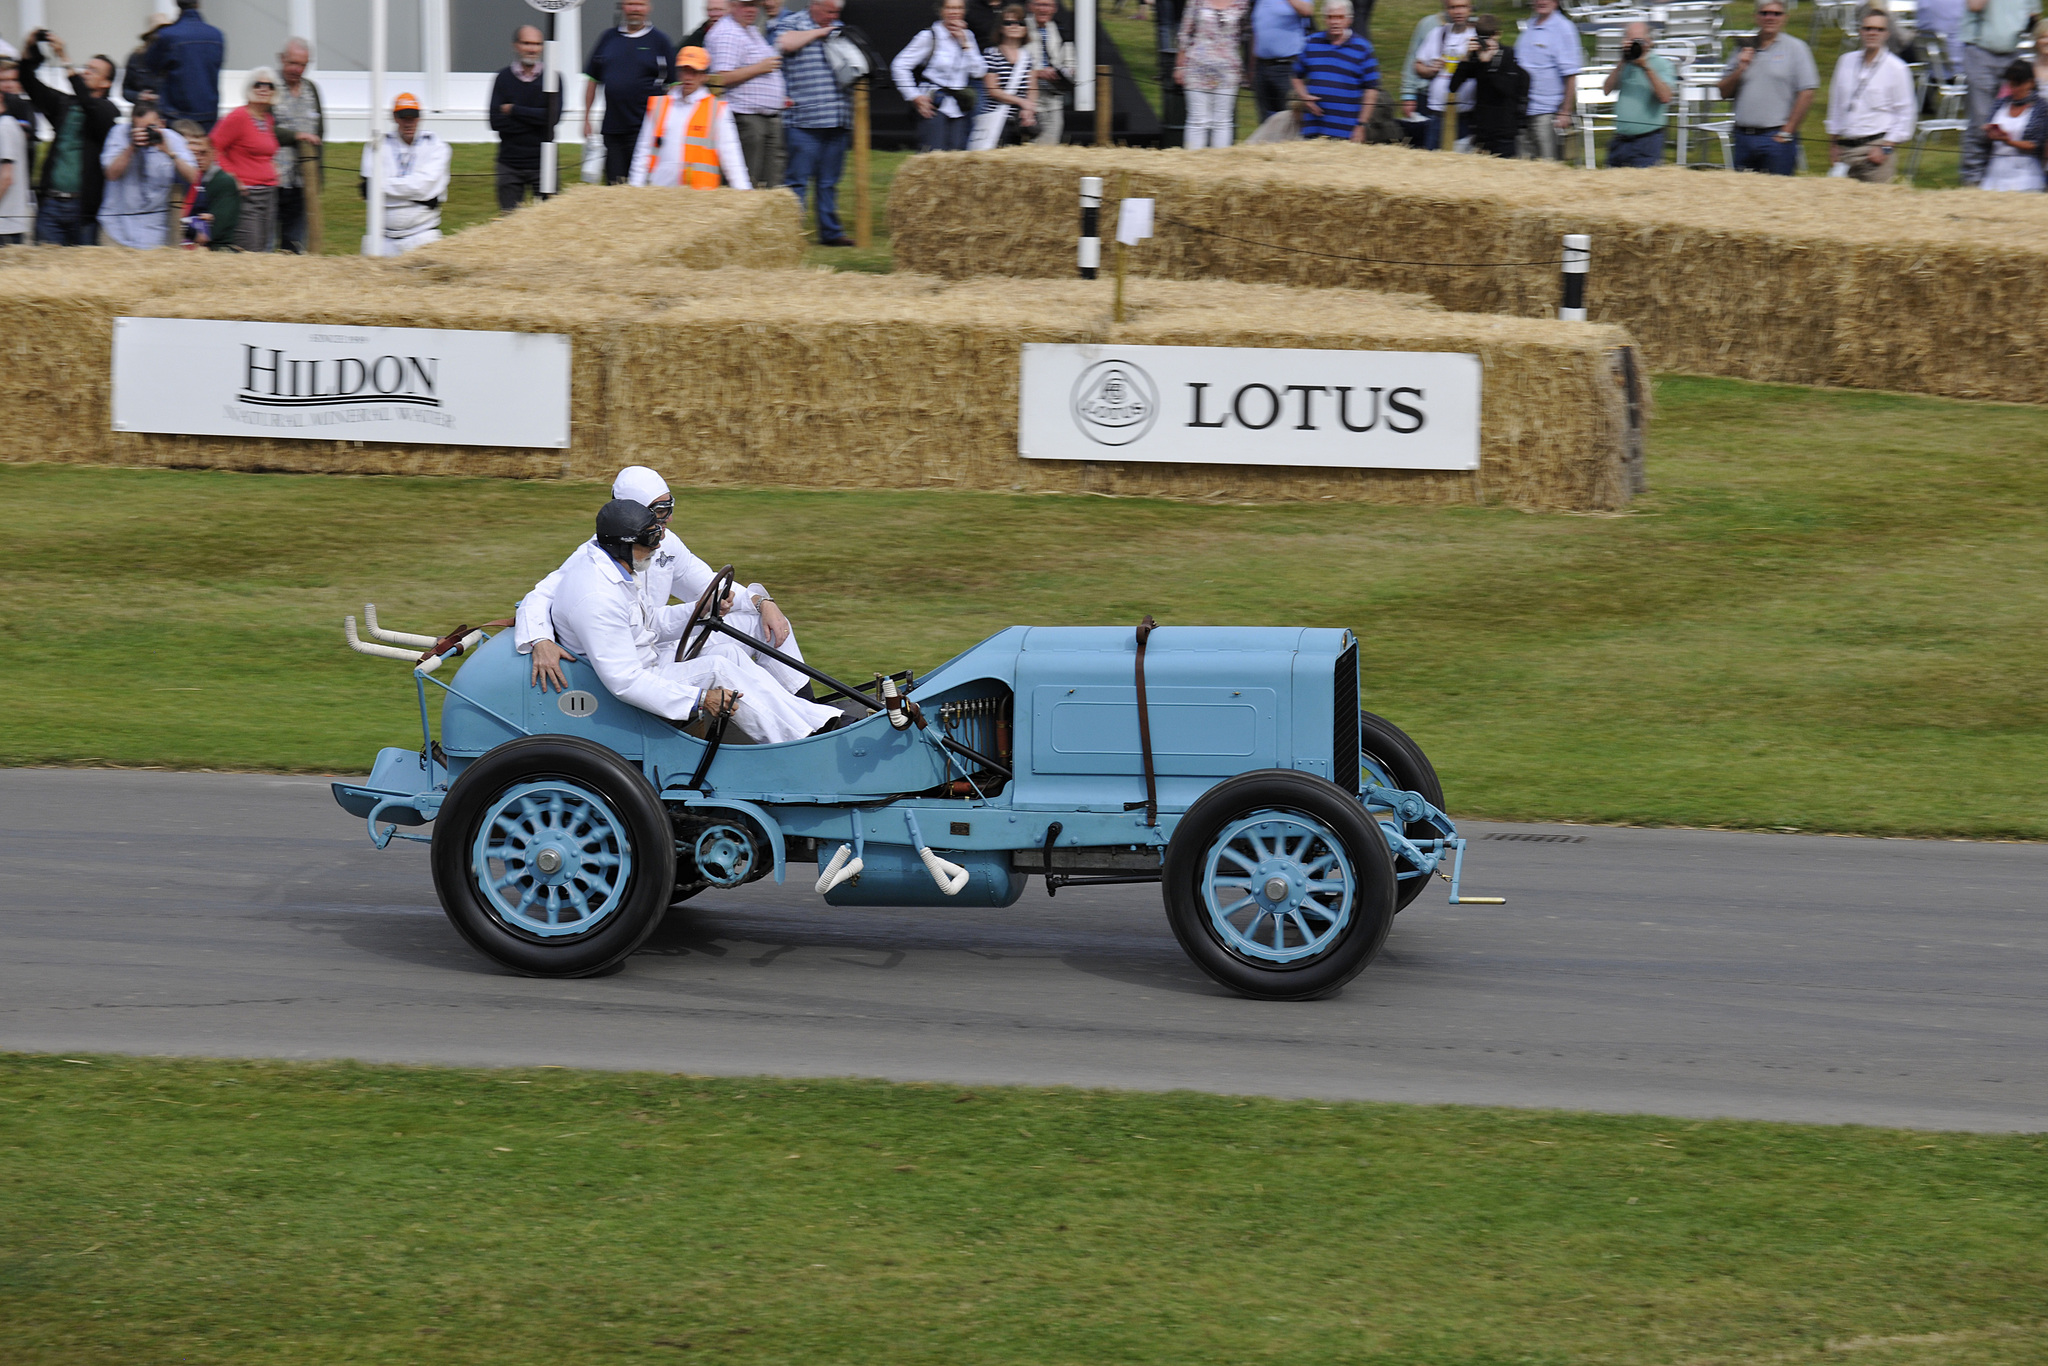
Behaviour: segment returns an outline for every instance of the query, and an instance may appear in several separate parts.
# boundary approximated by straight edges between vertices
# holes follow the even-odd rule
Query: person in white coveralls
[[[395,99],[392,114],[397,128],[383,136],[381,147],[365,146],[361,170],[366,189],[373,165],[372,157],[382,150],[385,199],[384,242],[366,245],[366,255],[396,256],[441,238],[441,206],[448,192],[453,149],[433,133],[419,128],[420,108],[417,97],[404,92]]]
[[[659,473],[644,465],[622,468],[612,486],[613,497],[643,503],[655,513],[664,535],[637,577],[650,609],[666,608],[672,596],[692,606],[716,575],[704,560],[692,553],[669,526],[675,498]],[[558,662],[564,656],[549,615],[564,574],[577,558],[574,553],[564,565],[541,580],[519,605],[515,633],[516,650],[533,656],[532,681],[543,689],[567,687]],[[737,585],[728,597],[724,619],[737,629],[797,660],[804,658],[790,623],[762,584]],[[805,692],[811,679],[800,671],[751,650],[730,636],[714,632],[700,653],[720,655],[761,667],[789,693]]]
[[[836,708],[793,695],[751,661],[707,652],[690,661],[675,661],[673,649],[687,627],[691,606],[651,606],[637,570],[653,559],[666,534],[654,511],[631,499],[614,499],[598,511],[593,539],[580,547],[560,572],[550,611],[555,636],[572,656],[587,660],[607,689],[620,700],[681,724],[732,705],[736,721],[748,734],[767,744],[795,740],[836,725],[844,719]]]

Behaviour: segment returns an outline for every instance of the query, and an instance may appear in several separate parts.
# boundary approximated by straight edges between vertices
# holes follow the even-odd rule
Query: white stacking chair
[[[1956,133],[1960,150],[1970,124],[1967,118],[1935,118],[1921,120],[1917,122],[1910,155],[1906,167],[1906,180],[1909,185],[1914,184],[1923,150],[1929,142],[1945,133]]]
[[[1691,76],[1679,89],[1677,164],[1683,167],[1692,165],[1690,143],[1693,136],[1716,139],[1720,144],[1724,169],[1733,171],[1733,118],[1710,118],[1713,105],[1721,99],[1717,84],[1721,71],[1696,68]]]
[[[1602,89],[1613,66],[1589,67],[1574,76],[1574,113],[1583,138],[1584,169],[1595,169],[1599,164],[1596,157],[1596,134],[1602,132],[1612,133],[1615,125],[1614,108],[1617,96]]]

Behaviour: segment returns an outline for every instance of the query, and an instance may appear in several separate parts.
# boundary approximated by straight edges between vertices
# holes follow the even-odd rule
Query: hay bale
[[[1026,460],[1016,455],[1021,349],[1028,341],[1473,352],[1485,366],[1480,483],[1488,499],[1532,509],[1601,509],[1621,506],[1640,486],[1641,404],[1633,427],[1617,355],[1629,340],[1618,328],[1453,313],[1394,297],[1225,283],[1133,282],[1124,325],[1111,325],[1102,288],[1076,281],[1019,287],[997,279],[944,283],[925,277],[724,273],[716,296],[678,297],[647,324],[617,335],[609,390],[637,398],[613,414],[612,454],[656,465],[695,486],[932,487],[1104,493],[1240,501],[1331,499],[1404,503],[1470,501],[1476,481],[1467,473]],[[732,297],[747,299],[746,322],[732,322]]]
[[[769,269],[800,266],[804,249],[800,210],[792,196],[783,192],[702,191],[679,187],[575,186],[554,198],[470,228],[397,258],[403,268],[439,279],[455,279],[476,272],[527,276],[541,270],[582,272],[654,264],[677,264],[701,270],[735,266]]]
[[[912,160],[899,172],[890,196],[894,250],[900,267],[955,278],[987,273],[1065,278],[1073,276],[1077,177],[1104,174],[1111,192],[1158,199],[1159,236],[1128,254],[1131,273],[1173,279],[1224,279],[1366,289],[1421,289],[1449,310],[1548,317],[1559,298],[1556,266],[1433,268],[1330,259],[1304,252],[1428,262],[1555,262],[1564,233],[1592,233],[1596,247],[1587,300],[1592,317],[1626,326],[1653,367],[1771,380],[2038,402],[2048,337],[2028,321],[2048,310],[2048,198],[1912,189],[1816,177],[1788,179],[1664,170],[1591,174],[1556,165],[1317,142],[1193,153],[1134,149],[1031,148]]]

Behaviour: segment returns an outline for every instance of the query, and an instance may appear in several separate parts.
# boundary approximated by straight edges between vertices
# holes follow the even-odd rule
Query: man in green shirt
[[[1603,91],[1616,94],[1615,131],[1606,162],[1611,167],[1624,168],[1657,166],[1663,162],[1666,112],[1674,97],[1675,69],[1667,59],[1651,54],[1648,24],[1638,21],[1625,28],[1622,59],[1607,76]]]

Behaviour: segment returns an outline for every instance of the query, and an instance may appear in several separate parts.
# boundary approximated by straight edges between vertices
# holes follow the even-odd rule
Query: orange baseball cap
[[[392,108],[394,113],[401,111],[411,111],[417,113],[422,109],[417,97],[410,92],[400,93],[395,99]]]
[[[708,52],[703,47],[690,46],[682,48],[676,55],[675,62],[676,68],[689,68],[701,71],[708,71],[710,67]]]

